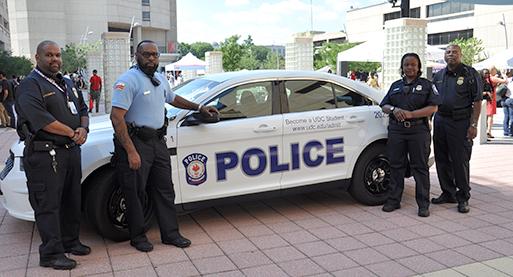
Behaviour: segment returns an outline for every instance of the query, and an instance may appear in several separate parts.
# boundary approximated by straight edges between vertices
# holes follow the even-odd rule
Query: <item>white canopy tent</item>
[[[371,39],[367,41],[349,49],[345,51],[338,53],[337,58],[337,63],[344,61],[365,62],[378,62],[382,63],[384,54],[384,47],[385,43],[384,40],[383,35],[376,35]],[[430,45],[426,45],[426,60],[433,61],[442,62],[444,58],[444,50],[438,48]]]
[[[473,66],[475,69],[480,70],[485,68],[489,68],[493,66],[494,66],[499,69],[512,69],[513,67],[513,49],[506,49],[496,54],[485,60],[475,64]]]
[[[165,66],[165,70],[168,71],[174,71],[195,70],[205,70],[206,66],[206,62],[199,59],[189,52],[188,54],[183,57],[178,61],[174,63],[169,64]]]

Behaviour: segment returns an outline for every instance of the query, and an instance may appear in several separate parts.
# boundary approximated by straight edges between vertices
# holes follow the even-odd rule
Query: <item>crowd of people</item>
[[[493,66],[490,68],[481,70],[481,76],[483,84],[483,97],[487,102],[486,108],[487,124],[487,136],[489,139],[495,137],[490,133],[493,125],[493,118],[497,111],[497,107],[499,106],[503,108],[504,115],[503,126],[503,136],[513,136],[513,98],[512,94],[513,88],[513,70],[507,70],[504,74]]]
[[[355,71],[349,71],[347,75],[347,78],[358,81],[364,82],[368,84],[369,86],[374,88],[379,89],[380,87],[378,80],[378,76],[377,72],[373,71],[374,72],[367,72],[363,71],[359,69]]]

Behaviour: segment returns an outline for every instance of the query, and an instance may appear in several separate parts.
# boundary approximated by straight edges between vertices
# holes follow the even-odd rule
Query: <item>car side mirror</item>
[[[194,112],[186,117],[182,125],[183,126],[196,126],[201,124],[204,123],[208,124],[209,123],[216,123],[220,121],[219,116],[218,114],[214,114],[211,116],[197,112]]]

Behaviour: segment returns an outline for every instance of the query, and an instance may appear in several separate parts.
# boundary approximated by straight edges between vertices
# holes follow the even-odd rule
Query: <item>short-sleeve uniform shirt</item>
[[[160,86],[154,86],[149,77],[145,74],[137,67],[133,67],[118,78],[113,87],[112,106],[126,110],[125,119],[126,123],[133,123],[139,127],[149,127],[155,129],[161,128],[164,124],[164,120],[165,108],[164,103],[171,103],[174,99],[175,95],[171,89],[166,79],[160,74],[154,74],[154,78],[157,78],[160,82]]]
[[[451,112],[457,110],[467,109],[471,107],[474,102],[482,100],[483,83],[482,79],[474,68],[461,64],[453,72],[446,68],[436,73],[434,77],[433,82],[440,94],[442,99],[441,105],[439,107],[439,112]]]
[[[393,83],[380,105],[382,107],[387,104],[397,107],[403,110],[412,111],[420,109],[429,106],[438,106],[441,102],[441,98],[436,88],[429,80],[420,77],[408,84],[404,78]],[[390,120],[396,120],[392,113],[390,116]]]
[[[82,94],[77,91],[70,79],[64,77],[65,86],[61,86],[62,91],[55,85],[50,82],[34,70],[27,77],[23,79],[17,89],[16,106],[16,110],[19,115],[19,120],[20,124],[27,123],[31,132],[36,134],[36,139],[41,140],[50,140],[57,144],[63,144],[70,143],[71,139],[67,137],[49,133],[41,129],[49,124],[57,120],[67,126],[74,130],[81,126],[81,117],[88,116],[88,110],[83,98]]]

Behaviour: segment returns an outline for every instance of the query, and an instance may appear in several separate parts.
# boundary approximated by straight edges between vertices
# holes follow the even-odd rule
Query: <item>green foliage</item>
[[[25,76],[32,70],[33,66],[32,62],[28,59],[24,57],[18,57],[12,56],[10,52],[0,51],[0,62],[1,68],[6,74],[9,79],[13,74],[17,76],[21,75]]]
[[[225,71],[235,71],[243,69],[240,62],[245,53],[244,46],[238,43],[240,36],[238,35],[234,35],[224,40],[226,41],[220,43],[220,49],[223,54],[223,67]]]
[[[214,50],[213,46],[209,43],[205,42],[196,42],[191,44],[183,43],[179,43],[179,53],[183,56],[190,52],[195,56],[201,59],[205,59],[205,53],[209,51],[213,51]]]
[[[327,65],[328,65],[334,69],[336,69],[337,65],[337,55],[341,52],[349,49],[359,44],[357,43],[344,43],[340,44],[332,43],[326,43],[315,51],[314,58],[314,68],[319,69]]]
[[[451,41],[450,44],[454,44],[460,46],[462,53],[462,63],[466,64],[471,66],[472,64],[480,61],[479,55],[484,49],[482,40],[472,37],[473,38],[463,39],[461,38]]]
[[[355,71],[359,69],[360,69],[365,72],[369,72],[380,71],[378,70],[381,66],[381,63],[377,62],[349,62],[349,70],[351,70]]]
[[[278,54],[270,51],[267,56],[265,61],[262,63],[261,68],[262,69],[284,69],[285,67],[285,59]]]
[[[87,63],[86,56],[86,52],[82,48],[72,43],[65,45],[65,49],[61,49],[62,65],[61,70],[64,72],[74,72],[81,69],[86,67]]]

